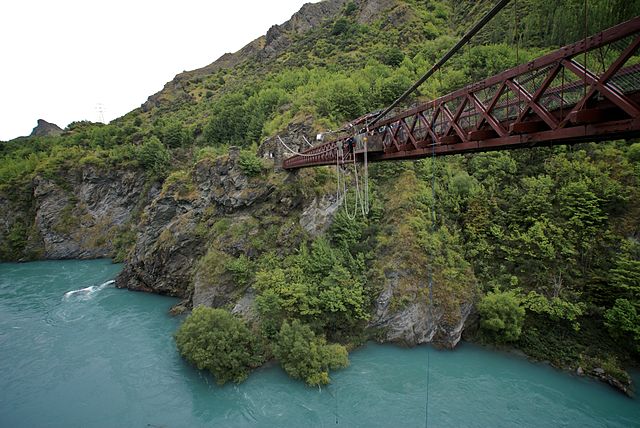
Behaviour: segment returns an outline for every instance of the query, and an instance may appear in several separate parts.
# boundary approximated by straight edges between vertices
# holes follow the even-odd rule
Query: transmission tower
[[[98,121],[102,123],[105,123],[104,117],[104,113],[105,109],[103,104],[101,103],[97,103],[96,105],[96,109],[98,117]]]

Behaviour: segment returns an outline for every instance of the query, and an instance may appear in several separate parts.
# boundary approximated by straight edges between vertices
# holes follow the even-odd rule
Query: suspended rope
[[[345,158],[344,149],[341,142],[336,142],[336,201],[343,201],[346,216],[351,220],[355,220],[359,210],[363,218],[369,214],[370,210],[368,166],[368,142],[366,136],[362,139],[364,151],[363,156],[364,161],[361,174],[358,170],[358,164],[355,151],[355,138],[349,143],[351,158],[350,162]],[[346,185],[347,177],[346,168],[343,174],[343,165],[353,164],[353,179],[355,186],[354,193],[354,204],[353,211],[350,210],[348,198],[349,190]],[[362,173],[362,179],[360,178]]]
[[[517,0],[515,0],[514,7],[515,28],[514,30],[516,41],[515,39],[516,45],[516,65],[520,65],[519,47],[520,43],[519,21],[519,17],[517,11]],[[523,108],[522,104],[522,91],[518,91],[518,98],[517,111],[516,118],[520,117]],[[524,82],[515,82],[519,85],[524,85]],[[522,139],[522,136],[519,137]]]
[[[335,398],[335,420],[336,426],[339,422],[338,409],[338,392],[337,387],[336,385]]]
[[[427,346],[427,365],[426,372],[427,370],[426,390],[426,394],[425,415],[425,428],[428,428],[429,405],[429,394],[430,372],[430,357],[429,346]]]
[[[357,213],[358,204],[357,193],[355,199],[354,204],[353,215],[348,208],[348,190],[346,184],[346,174],[342,174],[342,166],[346,163],[344,155],[344,151],[342,145],[337,142],[336,155],[336,165],[337,187],[336,199],[339,203],[342,201],[344,208],[345,214],[349,220],[355,220]]]
[[[279,135],[277,137],[280,142],[286,150],[295,155],[301,156],[304,157],[312,157],[331,152],[334,149],[330,148],[324,151],[311,154],[307,154],[298,152],[292,149],[283,141]]]
[[[436,208],[436,144],[435,140],[431,146],[431,170],[432,175],[431,184],[431,234],[435,234],[437,221]],[[432,318],[433,294],[433,263],[435,250],[433,249],[429,252],[428,269],[427,267],[428,280],[428,303],[427,307],[428,313],[428,320]],[[429,404],[430,380],[430,354],[428,344],[427,347],[426,382],[425,420],[425,428],[428,428]],[[442,74],[440,70],[439,74],[440,92],[442,89]],[[444,128],[444,116],[440,114],[441,119],[440,126]],[[435,100],[434,102],[434,115],[435,113]]]
[[[365,188],[364,192],[364,203],[365,215],[368,215],[370,211],[369,188],[368,163],[368,147],[369,127],[367,123],[366,128],[366,132],[364,140],[364,184]]]
[[[313,146],[307,139],[303,134],[302,137],[306,143],[309,147],[313,147]]]
[[[587,91],[587,74],[586,76],[587,70],[587,50],[586,45],[588,33],[588,0],[584,0],[584,73],[583,78],[584,82],[583,87],[584,85],[584,92],[583,96],[586,97]],[[584,107],[586,108],[586,99]]]
[[[462,47],[500,11],[511,1],[509,0],[501,0],[460,39],[438,62],[417,81],[399,97],[387,108],[376,116],[369,124],[373,125],[385,116],[394,108],[403,101],[439,69]]]

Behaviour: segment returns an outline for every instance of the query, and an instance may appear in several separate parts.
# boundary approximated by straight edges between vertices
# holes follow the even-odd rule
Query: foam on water
[[[68,300],[72,299],[81,300],[88,300],[92,299],[96,292],[100,291],[114,284],[116,280],[110,280],[101,284],[70,291],[64,294],[63,299]]]

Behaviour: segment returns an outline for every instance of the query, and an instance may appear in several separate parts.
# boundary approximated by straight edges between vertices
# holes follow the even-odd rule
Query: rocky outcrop
[[[6,195],[0,195],[0,257],[7,260],[42,259],[66,259],[75,258],[84,259],[113,256],[115,247],[114,240],[128,227],[137,206],[143,206],[153,188],[146,187],[146,176],[143,171],[129,170],[104,170],[89,165],[67,171],[62,171],[53,176],[36,176],[27,186],[9,190]]]
[[[63,133],[63,129],[56,125],[57,124],[50,123],[42,119],[38,119],[37,126],[33,128],[32,132],[30,136],[40,137],[45,136],[54,136],[59,135]]]
[[[458,313],[448,313],[443,308],[429,303],[426,297],[412,299],[408,302],[401,304],[396,303],[397,298],[394,293],[399,294],[396,287],[403,272],[395,272],[386,279],[384,288],[376,301],[372,319],[368,327],[379,331],[378,338],[382,341],[399,343],[406,346],[413,346],[425,343],[431,343],[444,348],[453,349],[461,339],[465,323],[473,308],[472,302],[465,302],[460,305]]]
[[[94,167],[87,167],[75,173],[71,172],[61,180],[54,180],[38,176],[34,181],[33,198],[33,207],[35,214],[35,227],[41,240],[43,249],[42,256],[47,259],[90,258],[107,257],[113,253],[113,240],[119,227],[123,226],[131,219],[132,209],[144,199],[145,175],[138,171],[127,171],[99,170]]]
[[[612,375],[608,373],[602,368],[597,367],[592,370],[590,374],[595,378],[599,379],[600,381],[604,382],[617,389],[623,393],[631,397],[632,395],[631,386],[631,382],[629,378],[624,382],[618,379]]]
[[[310,204],[305,207],[300,218],[300,224],[305,231],[312,237],[316,237],[324,233],[328,229],[332,222],[334,217],[341,205],[342,200],[337,199],[336,194],[328,194],[321,197],[314,198]]]
[[[312,125],[313,121],[311,117],[307,117],[303,122],[289,124],[285,130],[278,135],[267,139],[261,144],[258,150],[258,155],[264,159],[273,160],[275,168],[280,168],[282,164],[283,160],[293,155],[293,152],[299,152],[309,147],[309,144],[313,144],[316,135]]]
[[[258,208],[273,192],[275,187],[261,180],[250,179],[243,171],[239,163],[239,151],[232,148],[229,156],[203,160],[196,165],[188,184],[194,187],[188,194],[181,194],[176,188],[185,185],[180,183],[165,188],[144,211],[135,247],[123,271],[116,280],[118,287],[195,299],[193,304],[206,304],[210,306],[219,306],[228,302],[231,291],[224,288],[224,282],[212,288],[203,277],[197,275],[197,263],[207,250],[207,227],[212,221],[228,216],[241,217],[243,212]]]
[[[264,182],[252,181],[242,170],[239,164],[239,149],[231,147],[229,157],[221,157],[213,161],[200,162],[196,167],[193,178],[199,191],[202,205],[214,204],[221,212],[230,213],[253,205],[262,201],[274,190],[274,186]]]

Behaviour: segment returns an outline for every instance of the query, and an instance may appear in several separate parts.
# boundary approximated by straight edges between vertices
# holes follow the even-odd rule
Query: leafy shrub
[[[238,285],[243,286],[248,285],[253,275],[253,265],[250,259],[244,255],[238,256],[240,257],[229,259],[225,264],[225,268],[230,271],[234,280]]]
[[[525,309],[520,305],[521,301],[520,297],[513,291],[504,291],[496,290],[489,293],[481,299],[477,308],[481,318],[481,329],[486,336],[496,342],[511,342],[517,340],[521,333],[525,315]]]
[[[262,172],[263,168],[262,160],[256,156],[256,154],[251,151],[244,151],[244,150],[240,152],[238,163],[240,168],[246,175],[250,177],[259,175]]]
[[[587,306],[582,302],[574,303],[563,300],[558,297],[553,297],[552,299],[548,299],[544,296],[532,291],[526,297],[523,302],[524,307],[529,310],[538,314],[545,314],[554,321],[565,320],[571,323],[572,327],[575,331],[579,331],[580,325],[577,320],[584,312]]]
[[[157,137],[153,136],[143,143],[137,152],[137,159],[141,166],[142,166],[153,174],[158,175],[162,175],[166,172],[166,168],[169,166],[170,154],[163,144],[160,141]]]
[[[128,229],[124,229],[117,232],[117,233],[113,239],[113,252],[112,259],[114,263],[120,263],[124,261],[128,255],[129,251],[133,248],[136,242],[136,234],[135,230]]]
[[[16,221],[8,231],[7,235],[5,236],[0,235],[0,258],[4,260],[16,260],[23,256],[24,250],[27,244],[28,236],[28,228],[20,221]]]
[[[344,9],[344,13],[346,16],[350,16],[354,14],[357,10],[358,8],[356,4],[352,1],[351,1],[346,4]]]
[[[318,328],[324,328],[329,336],[353,333],[362,322],[368,319],[367,304],[370,298],[367,294],[363,277],[360,272],[364,271],[364,262],[360,259],[353,260],[339,250],[333,249],[324,238],[318,238],[311,244],[311,253],[303,243],[298,254],[286,258],[278,263],[278,259],[269,264],[263,263],[264,267],[257,272],[254,287],[259,293],[256,299],[258,310],[264,323],[268,326],[270,335],[279,328],[281,321],[286,318],[295,318],[300,319]],[[352,264],[345,267],[344,262]]]
[[[388,47],[380,52],[379,57],[380,61],[384,64],[393,67],[399,66],[404,58],[404,54],[398,48]]]
[[[640,318],[633,304],[626,299],[617,299],[614,306],[606,311],[604,316],[605,320],[605,324],[608,328],[613,336],[619,339],[630,339],[635,345],[637,351],[640,352]]]
[[[246,379],[250,371],[264,362],[258,338],[252,334],[243,321],[238,319],[225,310],[198,306],[179,328],[175,335],[176,344],[181,355],[190,363],[201,370],[209,370],[219,384],[223,384],[228,381],[239,383]]]
[[[291,324],[286,322],[282,325],[273,349],[275,357],[279,360],[283,368],[292,378],[304,380],[310,386],[327,384],[330,382],[329,371],[341,368],[347,367],[349,363],[347,349],[338,344],[327,344],[324,338],[316,336],[310,327],[295,319]]]
[[[189,171],[182,170],[178,170],[173,172],[164,180],[162,191],[163,193],[174,192],[175,195],[182,197],[186,196],[190,193],[194,191],[195,188],[193,183]]]

